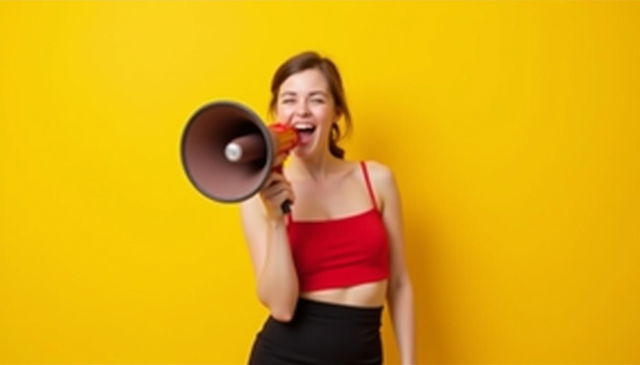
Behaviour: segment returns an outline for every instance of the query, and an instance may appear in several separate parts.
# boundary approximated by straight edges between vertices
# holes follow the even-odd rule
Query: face
[[[278,121],[292,126],[298,130],[300,142],[293,152],[299,157],[305,158],[328,152],[328,143],[331,126],[338,118],[335,108],[335,104],[329,89],[327,81],[320,71],[316,69],[308,69],[289,76],[280,86],[276,108],[276,116]]]

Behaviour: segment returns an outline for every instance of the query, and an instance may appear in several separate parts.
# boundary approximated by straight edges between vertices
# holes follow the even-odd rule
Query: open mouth
[[[316,129],[316,125],[309,123],[298,123],[293,126],[298,134],[299,138],[299,142],[301,145],[305,145],[309,144],[312,140],[312,136]]]
[[[316,126],[311,124],[304,123],[300,123],[300,124],[294,126],[294,127],[298,133],[310,135],[311,134],[316,130]]]

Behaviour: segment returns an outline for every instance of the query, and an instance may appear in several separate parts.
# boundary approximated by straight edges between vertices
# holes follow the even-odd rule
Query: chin
[[[293,151],[294,155],[299,158],[304,159],[311,157],[317,153],[316,148],[317,150],[317,146],[315,142],[312,142],[310,146],[305,146],[301,148],[300,147],[296,147]]]
[[[311,151],[303,150],[296,148],[294,151],[294,155],[299,158],[302,159],[304,159],[309,157],[312,155]]]

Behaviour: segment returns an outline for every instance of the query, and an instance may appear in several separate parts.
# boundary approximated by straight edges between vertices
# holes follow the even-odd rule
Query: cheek
[[[276,118],[280,121],[284,121],[288,120],[292,112],[290,108],[285,107],[281,106],[278,106],[276,110]]]
[[[323,134],[327,134],[326,135],[330,134],[331,129],[334,121],[334,115],[330,113],[328,113],[322,121],[323,130]]]
[[[326,105],[321,105],[323,106],[318,106],[314,111],[316,118],[323,122],[325,122],[331,124],[333,116],[332,110],[330,106]]]
[[[321,125],[320,132],[319,134],[325,138],[329,135],[331,130],[332,122],[330,119],[323,119]]]

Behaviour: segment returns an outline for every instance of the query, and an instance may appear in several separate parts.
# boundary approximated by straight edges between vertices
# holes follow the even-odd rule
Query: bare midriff
[[[311,300],[331,303],[359,307],[379,307],[384,305],[386,294],[388,279],[378,281],[365,283],[347,287],[335,288],[309,291],[300,293],[300,297]]]

